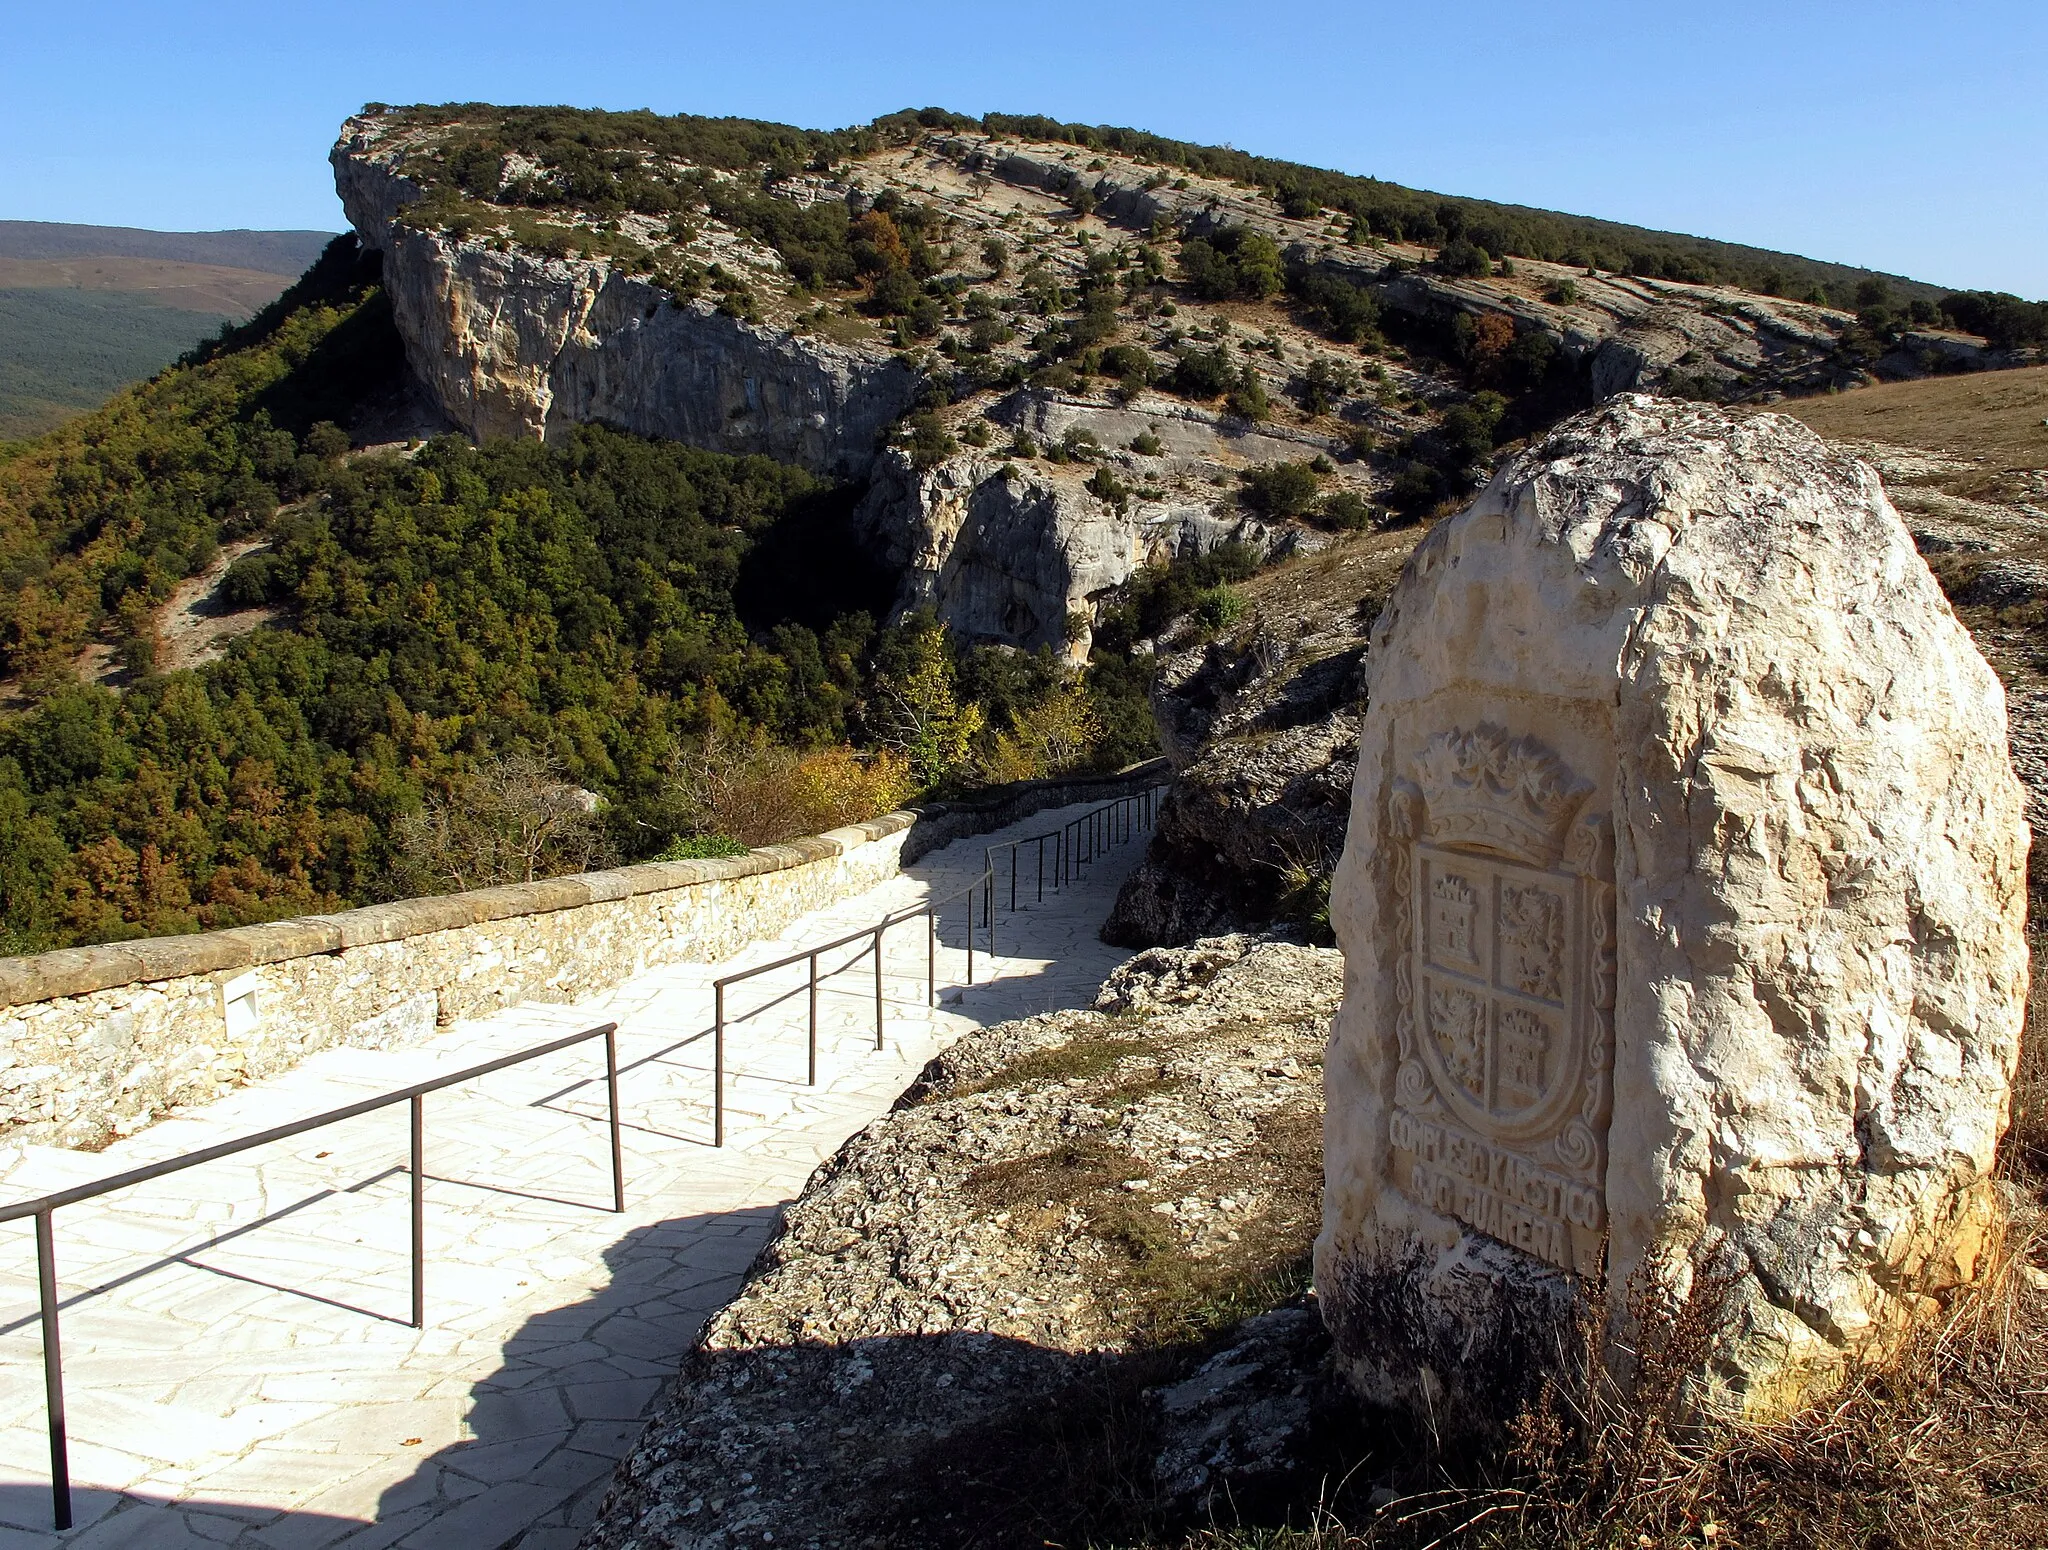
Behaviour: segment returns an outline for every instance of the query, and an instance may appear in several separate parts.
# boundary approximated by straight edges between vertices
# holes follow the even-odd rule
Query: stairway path
[[[998,916],[995,978],[977,943],[976,985],[964,989],[964,915],[953,906],[939,948],[940,1008],[926,1006],[926,934],[921,918],[891,932],[885,957],[885,1047],[876,1050],[872,960],[828,982],[820,996],[819,1085],[805,1086],[806,969],[800,964],[736,987],[729,1006],[727,1146],[710,1147],[711,981],[951,892],[980,871],[985,846],[1077,817],[1077,806],[957,843],[719,964],[665,967],[575,1006],[526,1006],[456,1026],[407,1051],[336,1050],[90,1155],[28,1147],[0,1176],[0,1199],[21,1199],[338,1106],[616,1019],[628,1210],[612,1213],[601,1041],[427,1097],[425,1329],[410,1328],[408,1130],[403,1104],[58,1212],[56,1232],[76,1526],[51,1533],[33,1241],[27,1222],[0,1227],[0,1550],[32,1546],[382,1550],[567,1550],[581,1537],[652,1399],[709,1313],[725,1302],[813,1168],[894,1100],[927,1060],[967,1028],[1087,1002],[1119,955],[1094,935],[1143,844],[1135,837],[1100,858],[1078,885]]]

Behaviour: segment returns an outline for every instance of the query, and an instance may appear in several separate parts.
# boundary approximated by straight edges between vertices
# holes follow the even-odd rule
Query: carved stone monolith
[[[1980,1270],[1997,1216],[1990,1177],[2024,1016],[2026,833],[1999,682],[1955,618],[1872,472],[1788,418],[1627,396],[1565,423],[1420,544],[1376,625],[1348,838],[1333,896],[1348,985],[1330,1046],[1325,1211],[1316,1278],[1344,1369],[1366,1394],[1465,1429],[1505,1422],[1603,1295],[1615,1321],[1627,1288],[1679,1296],[1706,1261],[1736,1279],[1692,1388],[1709,1407],[1757,1416],[1781,1413]]]

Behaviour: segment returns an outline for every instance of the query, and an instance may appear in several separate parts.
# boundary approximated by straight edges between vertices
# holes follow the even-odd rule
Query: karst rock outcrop
[[[403,173],[378,114],[350,120],[332,154],[337,190],[360,242],[383,255],[383,279],[411,369],[447,418],[473,437],[538,438],[591,421],[733,454],[762,454],[836,476],[865,472],[886,429],[912,405],[917,376],[879,343],[848,345],[741,320],[702,300],[680,302],[656,284],[596,256],[555,256],[510,243],[404,223],[399,214],[422,193]]]
[[[1628,1346],[1628,1318],[1689,1287],[1726,1285],[1713,1352],[1692,1376],[1702,1407],[1767,1417],[1799,1401],[1984,1265],[1997,1214],[1989,1170],[2006,1117],[2025,999],[2024,886],[2028,844],[1999,683],[1951,612],[1873,472],[1788,419],[1629,396],[1565,422],[1419,546],[1374,629],[1349,834],[1333,897],[1348,986],[1329,1055],[1326,1201],[1317,1280],[1345,1371],[1368,1395],[1480,1428],[1505,1421],[1591,1296]]]
[[[337,191],[362,244],[376,252],[424,414],[473,436],[549,437],[588,421],[732,454],[760,454],[869,487],[859,515],[863,537],[898,569],[895,613],[927,607],[965,639],[1086,654],[1103,602],[1138,568],[1235,539],[1269,550],[1306,532],[1303,509],[1245,511],[1238,477],[1273,463],[1310,463],[1353,520],[1374,507],[1418,508],[1432,479],[1463,481],[1444,418],[1487,382],[1516,402],[1500,412],[1526,426],[1619,391],[1658,391],[1736,402],[2006,361],[1986,340],[1923,327],[1878,359],[1850,312],[1739,287],[1613,272],[1577,255],[1455,262],[1430,245],[1198,167],[1017,132],[888,124],[793,160],[625,116],[467,106],[368,109],[346,121],[332,155]],[[1277,268],[1248,293],[1187,268],[1233,233],[1256,233]],[[913,265],[886,299],[874,287],[883,248],[846,235],[873,214]]]

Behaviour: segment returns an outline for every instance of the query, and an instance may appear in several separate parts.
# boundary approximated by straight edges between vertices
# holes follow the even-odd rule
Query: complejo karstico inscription
[[[1397,1078],[1390,1130],[1394,1182],[1419,1203],[1565,1268],[1593,1271],[1606,1225],[1603,1180],[1609,1106],[1614,973],[1611,833],[1607,814],[1585,810],[1594,791],[1540,741],[1486,724],[1433,737],[1391,796],[1395,852],[1389,859],[1395,896]]]

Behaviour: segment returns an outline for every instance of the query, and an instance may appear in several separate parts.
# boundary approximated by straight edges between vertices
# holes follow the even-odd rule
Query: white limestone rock
[[[1695,1385],[1702,1405],[1756,1416],[1784,1411],[1978,1267],[1996,1211],[1989,1174],[2007,1112],[2028,976],[2023,929],[2027,840],[1999,683],[1951,612],[1873,473],[1791,420],[1628,395],[1565,423],[1420,544],[1376,626],[1347,847],[1335,882],[1334,917],[1349,969],[1328,1063],[1327,1186],[1317,1279],[1345,1372],[1370,1397],[1426,1410],[1440,1426],[1502,1423],[1568,1334],[1574,1301],[1605,1256],[1611,1308],[1652,1279],[1677,1292],[1710,1259],[1741,1270],[1715,1356]]]
[[[913,404],[918,376],[882,344],[848,345],[728,317],[706,300],[677,305],[661,287],[598,258],[564,258],[403,225],[398,215],[422,190],[399,171],[376,114],[350,119],[330,157],[344,209],[364,245],[383,254],[383,279],[410,366],[439,409],[471,436],[541,439],[593,421],[735,455],[760,454],[840,477],[863,474],[884,432]]]
[[[876,457],[870,487],[853,516],[854,526],[885,565],[901,573],[895,615],[924,607],[966,641],[1010,643],[1028,650],[1064,646],[1076,661],[1085,661],[1094,606],[1149,561],[1205,552],[1232,541],[1272,553],[1288,531],[1183,494],[1160,500],[1106,501],[1087,489],[1088,467],[1068,466],[1054,473],[976,453],[962,454],[920,471],[903,451],[889,448]]]

